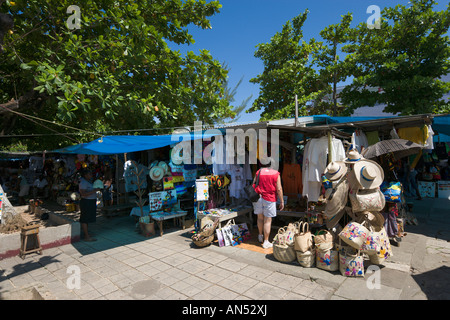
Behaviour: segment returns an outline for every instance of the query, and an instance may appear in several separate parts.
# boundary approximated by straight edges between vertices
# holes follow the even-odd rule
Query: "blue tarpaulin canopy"
[[[84,143],[63,148],[51,151],[56,153],[77,154],[102,155],[106,155],[126,153],[148,150],[164,147],[180,142],[213,137],[218,134],[213,134],[198,132],[194,133],[190,133],[166,135],[154,136],[105,136],[92,141],[88,143]]]

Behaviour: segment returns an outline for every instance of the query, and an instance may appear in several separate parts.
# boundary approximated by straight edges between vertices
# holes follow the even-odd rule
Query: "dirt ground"
[[[23,205],[21,206],[13,206],[17,214],[11,222],[5,225],[0,225],[0,233],[4,233],[8,234],[18,232],[20,232],[22,227],[32,224],[39,224],[41,228],[45,228],[57,225],[49,220],[41,220],[40,217],[34,214],[29,211],[29,205]],[[51,206],[53,210],[49,210],[48,206],[43,206],[43,208],[56,213],[65,213],[63,215],[76,220],[79,215],[78,212],[67,213],[60,208],[56,206]]]

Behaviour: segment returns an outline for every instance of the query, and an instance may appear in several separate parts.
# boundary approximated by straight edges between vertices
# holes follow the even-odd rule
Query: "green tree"
[[[49,127],[60,132],[74,131],[67,128],[58,127],[48,122],[30,121],[5,109],[86,130],[81,136],[72,136],[83,142],[96,137],[86,132],[101,132],[192,125],[196,119],[209,122],[234,115],[232,108],[223,96],[227,73],[206,49],[196,54],[189,52],[183,57],[179,51],[171,50],[166,43],[189,44],[195,41],[186,29],[190,24],[205,29],[211,27],[208,17],[218,13],[221,6],[218,1],[192,0],[181,1],[147,0],[118,1],[112,0],[87,0],[80,2],[80,29],[69,29],[68,21],[73,22],[75,11],[67,13],[67,9],[74,1],[62,0],[22,0],[10,1],[0,0],[0,11],[11,14],[14,20],[13,33],[5,36],[3,48],[4,52],[0,56],[0,100],[3,134],[51,133]],[[53,139],[34,139],[27,143],[34,148],[52,148],[67,144],[67,136]]]
[[[433,11],[436,1],[428,0],[411,0],[409,6],[400,5],[382,10],[380,28],[369,29],[365,23],[358,25],[352,32],[351,44],[346,47],[348,54],[346,58],[347,62],[352,65],[354,79],[351,85],[345,87],[340,96],[343,103],[349,105],[348,113],[361,106],[373,106],[378,103],[387,104],[383,111],[403,115],[444,112],[448,107],[441,97],[450,90],[450,83],[443,82],[439,78],[449,73],[450,69],[450,52],[448,32],[450,24],[450,7],[442,11]]]
[[[337,90],[337,83],[345,81],[348,77],[350,72],[349,65],[344,59],[340,59],[338,52],[348,42],[351,30],[350,25],[352,21],[352,14],[348,13],[341,17],[341,23],[328,26],[319,33],[324,41],[319,43],[319,51],[315,58],[316,64],[319,70],[319,78],[323,87],[322,92],[318,99],[314,102],[314,107],[310,113],[321,114],[325,113],[333,116],[337,115],[339,109],[344,107],[338,103]]]
[[[299,115],[305,115],[308,111],[309,106],[308,103],[315,100],[320,94],[321,85],[316,71],[314,70],[312,60],[309,56],[318,51],[318,44],[313,38],[308,43],[303,40],[303,35],[302,28],[307,18],[308,10],[305,11],[286,23],[283,27],[281,32],[277,32],[271,39],[269,43],[258,44],[255,56],[263,61],[264,68],[263,73],[250,80],[250,82],[260,85],[260,92],[252,106],[247,112],[253,112],[259,110],[264,110],[261,114],[261,120],[267,120],[294,117],[295,113],[295,96],[298,95],[299,111]]]
[[[234,105],[235,100],[235,96],[240,85],[242,84],[244,77],[241,77],[237,84],[233,87],[230,86],[229,79],[226,80],[224,86],[225,88],[224,93],[224,97],[233,107],[232,111],[235,114],[230,117],[221,119],[215,122],[222,124],[226,123],[230,120],[236,122],[239,120],[241,114],[247,107],[249,102],[253,95],[251,95],[242,101],[239,105]],[[231,70],[227,64],[223,64],[223,68],[228,72]]]

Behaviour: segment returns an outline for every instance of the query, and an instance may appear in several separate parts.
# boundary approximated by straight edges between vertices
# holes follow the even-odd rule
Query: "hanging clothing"
[[[366,132],[366,135],[368,143],[369,146],[374,144],[380,141],[378,131],[369,131],[371,132]]]
[[[399,139],[398,133],[397,132],[395,128],[395,127],[390,131],[390,135],[391,139]]]
[[[302,195],[307,196],[309,202],[314,202],[318,201],[321,189],[322,181],[322,175],[325,171],[328,161],[328,140],[327,136],[316,138],[309,140],[305,147],[302,170],[302,184],[303,186]],[[333,161],[341,161],[346,158],[345,151],[342,141],[332,137],[332,155]]]
[[[364,132],[360,130],[356,130],[352,135],[352,143],[353,147],[357,149],[358,152],[361,153],[361,149],[364,148],[364,149],[368,148],[369,145],[367,137]]]
[[[428,128],[425,124],[424,126],[420,127],[414,127],[400,128],[397,130],[398,136],[402,139],[409,140],[416,143],[423,145],[425,145],[429,135]]]
[[[424,149],[424,150],[428,150],[430,152],[434,149],[434,145],[433,140],[434,132],[431,126],[432,125],[428,125],[427,127],[428,131],[428,136],[425,142]]]
[[[283,164],[283,170],[281,180],[283,188],[283,194],[288,196],[290,198],[296,199],[298,194],[302,194],[303,185],[302,181],[302,177],[301,166],[298,164]]]
[[[214,146],[211,157],[212,165],[212,171],[213,175],[223,175],[227,173],[231,167],[227,164],[226,157],[227,153],[226,152],[226,139],[223,139],[222,149],[221,152],[217,149],[220,148],[220,144],[218,142],[214,141]]]
[[[231,169],[228,172],[231,178],[231,181],[228,188],[230,197],[234,197],[239,199],[241,198],[245,198],[246,196],[244,189],[246,182],[244,174],[244,169],[239,165],[231,165]]]

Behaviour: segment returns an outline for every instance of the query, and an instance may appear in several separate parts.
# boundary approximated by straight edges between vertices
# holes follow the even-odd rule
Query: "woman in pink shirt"
[[[254,212],[257,216],[257,224],[259,232],[258,239],[262,244],[263,248],[268,248],[272,247],[272,243],[269,242],[269,237],[271,229],[272,218],[275,218],[277,212],[276,205],[277,195],[280,200],[280,210],[284,210],[284,203],[282,187],[280,175],[278,171],[271,168],[272,161],[269,161],[267,165],[262,165],[261,169],[257,171],[253,183],[255,186],[257,177],[259,174],[259,183],[255,190],[256,192],[260,194],[260,198],[257,202],[253,203]]]

